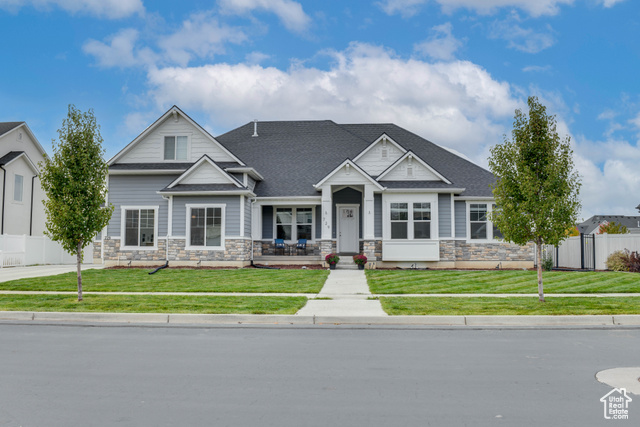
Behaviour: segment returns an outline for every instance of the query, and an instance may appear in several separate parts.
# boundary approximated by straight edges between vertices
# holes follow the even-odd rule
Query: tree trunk
[[[82,239],[78,242],[77,251],[77,275],[78,297],[78,301],[83,301],[82,288],[81,264],[82,260]]]
[[[544,295],[543,287],[542,270],[542,242],[540,238],[536,243],[537,265],[538,288],[539,300],[541,302],[545,302]]]

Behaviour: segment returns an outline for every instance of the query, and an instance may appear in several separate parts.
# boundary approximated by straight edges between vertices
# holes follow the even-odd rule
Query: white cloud
[[[439,3],[444,13],[451,13],[457,9],[463,8],[468,9],[480,14],[490,14],[494,13],[501,8],[514,8],[522,10],[535,17],[543,15],[554,15],[558,14],[560,10],[560,6],[564,4],[569,5],[573,4],[575,0],[434,0]],[[385,0],[377,4],[388,14],[391,15],[397,13],[405,17],[410,17],[416,14],[422,5],[428,2],[428,0]],[[609,3],[613,4],[619,0],[602,0],[607,8]]]
[[[440,60],[453,60],[455,56],[455,52],[461,47],[463,43],[452,35],[452,26],[450,22],[434,27],[432,29],[433,35],[423,42],[414,45],[414,51],[427,56]]]
[[[229,42],[234,43],[240,43],[246,40],[246,35],[239,29],[219,24],[212,13],[203,13],[193,14],[189,19],[184,21],[180,30],[168,36],[161,38],[158,45],[163,49],[164,53],[163,57],[173,63],[184,65],[188,64],[194,57],[205,58],[211,58],[216,54],[220,54],[225,52],[224,44]]]
[[[383,9],[383,11],[389,15],[392,15],[396,13],[400,14],[402,17],[407,18],[412,16],[416,14],[419,10],[421,5],[425,4],[428,0],[388,0],[376,3]]]
[[[250,65],[260,64],[261,63],[271,58],[271,55],[256,51],[248,53],[245,57],[245,62]]]
[[[90,15],[112,19],[124,18],[136,14],[144,14],[144,8],[142,0],[0,0],[0,8],[17,11],[22,7],[31,5],[37,9],[48,9],[53,7],[57,7],[73,14],[77,13]]]
[[[603,7],[607,8],[611,8],[612,7],[618,3],[620,3],[626,0],[602,0],[602,3]]]
[[[543,66],[532,65],[534,66],[527,66],[522,69],[523,72],[546,72],[551,70],[553,68],[549,65]]]
[[[553,45],[555,40],[552,34],[553,30],[548,25],[542,30],[535,30],[531,28],[523,28],[520,24],[522,21],[518,14],[513,12],[505,19],[500,21],[496,21],[492,24],[489,36],[491,38],[502,39],[508,41],[508,47],[528,53],[537,53]]]
[[[83,46],[83,51],[95,57],[98,65],[105,68],[112,67],[122,68],[152,64],[157,60],[157,56],[148,48],[136,49],[136,43],[139,37],[139,32],[134,29],[125,29],[107,38],[107,43],[91,39],[86,42]]]
[[[311,19],[304,11],[300,3],[290,0],[219,0],[222,12],[226,13],[243,15],[249,13],[254,10],[263,10],[271,12],[278,16],[278,17],[285,27],[291,31],[300,33],[306,31],[311,23]]]
[[[506,132],[501,123],[512,117],[516,104],[508,84],[494,80],[486,70],[468,61],[433,64],[413,59],[402,59],[379,47],[363,44],[353,44],[346,51],[333,53],[336,62],[327,71],[298,65],[286,71],[260,66],[217,64],[186,68],[172,67],[149,70],[148,76],[151,94],[159,109],[176,104],[187,110],[192,109],[207,112],[216,128],[225,129],[256,117],[262,120],[332,119],[338,122],[392,122],[418,133],[439,144],[448,146],[464,153],[478,161],[485,145],[497,143],[496,136]]]

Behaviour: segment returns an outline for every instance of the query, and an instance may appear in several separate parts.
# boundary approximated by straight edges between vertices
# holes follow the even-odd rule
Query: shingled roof
[[[8,132],[26,122],[23,121],[21,122],[0,122],[0,136],[1,136]]]
[[[318,192],[313,186],[344,161],[355,157],[384,133],[406,149],[412,151],[439,173],[451,181],[452,185],[430,185],[425,188],[466,188],[461,196],[492,197],[489,185],[495,181],[493,174],[437,145],[393,124],[338,124],[330,120],[320,121],[266,121],[257,123],[257,137],[252,137],[255,128],[253,121],[215,138],[230,151],[263,175],[265,179],[256,185],[255,191],[258,196],[265,197],[298,196],[318,196]],[[417,188],[413,185],[406,188]]]

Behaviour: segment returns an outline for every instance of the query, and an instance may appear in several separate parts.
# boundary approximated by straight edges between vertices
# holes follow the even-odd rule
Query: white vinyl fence
[[[56,242],[51,241],[48,237],[44,236],[8,235],[0,235],[0,268],[4,267],[43,264],[76,264],[76,257],[69,254]],[[91,244],[84,249],[84,263],[93,263],[93,244]]]
[[[546,253],[553,254],[555,260],[557,254],[557,266],[564,268],[578,269],[582,268],[583,255],[587,259],[592,260],[594,255],[594,249],[592,245],[595,245],[595,261],[587,261],[587,263],[593,262],[596,270],[606,270],[606,261],[609,255],[618,250],[626,250],[640,252],[640,235],[636,234],[603,234],[595,235],[595,240],[586,239],[583,249],[580,236],[569,237],[562,242],[557,249],[550,246],[544,249]]]

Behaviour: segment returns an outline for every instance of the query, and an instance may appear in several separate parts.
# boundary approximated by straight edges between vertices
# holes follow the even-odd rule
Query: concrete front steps
[[[338,254],[339,258],[340,256],[340,260],[336,265],[336,269],[341,270],[358,270],[358,267],[353,260],[353,256],[356,254]]]

